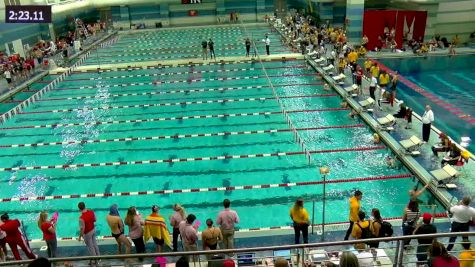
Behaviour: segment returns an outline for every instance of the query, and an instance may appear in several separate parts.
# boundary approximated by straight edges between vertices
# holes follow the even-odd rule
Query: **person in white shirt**
[[[376,77],[374,77],[371,73],[371,78],[369,87],[370,97],[374,99],[375,100],[376,100],[375,91],[376,91],[376,87],[378,82]]]
[[[434,120],[434,115],[430,105],[426,105],[424,115],[423,113],[422,120],[423,127],[422,130],[422,138],[425,143],[429,141],[431,126],[431,124]]]
[[[451,232],[468,232],[469,230],[470,224],[472,220],[475,220],[475,208],[469,206],[471,202],[471,198],[469,196],[465,196],[459,204],[450,208],[450,212],[453,214],[452,219],[453,221],[451,225]],[[454,243],[457,237],[455,235],[454,237],[450,237],[448,246],[446,250],[451,251],[454,245]],[[468,237],[463,235],[463,241],[468,243]]]
[[[270,55],[270,40],[267,34],[265,37],[265,39],[263,39],[264,44],[265,42],[266,50],[266,54],[269,55]]]

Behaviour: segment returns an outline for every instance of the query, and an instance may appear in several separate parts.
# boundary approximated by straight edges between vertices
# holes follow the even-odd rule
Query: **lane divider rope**
[[[240,186],[218,187],[198,188],[180,189],[158,190],[131,192],[105,193],[72,194],[68,195],[39,196],[27,197],[0,198],[0,202],[36,201],[64,199],[87,198],[98,198],[120,196],[167,195],[171,194],[205,192],[228,191],[246,190],[276,188],[283,188],[318,185],[323,184],[323,181],[308,181],[306,182],[283,183],[275,184],[270,184],[250,185]],[[412,174],[397,174],[399,175],[376,176],[372,177],[352,178],[343,179],[327,180],[325,184],[348,183],[368,181],[390,180],[397,179],[403,179],[412,177]]]
[[[207,133],[189,134],[167,135],[158,136],[138,137],[117,138],[111,139],[80,140],[71,141],[53,142],[33,143],[0,145],[0,148],[34,147],[47,146],[63,145],[80,144],[103,143],[110,142],[119,142],[142,141],[152,140],[169,139],[179,139],[188,138],[205,137],[224,136],[241,135],[258,134],[273,133],[288,132],[293,130],[291,129],[271,129],[269,130],[253,130],[249,131],[227,132]],[[319,127],[297,128],[298,131],[306,131],[321,130],[332,129],[355,128],[364,127],[364,124],[354,124],[351,125],[323,126]]]
[[[293,151],[289,152],[262,153],[256,154],[234,155],[211,156],[207,157],[185,158],[164,159],[152,160],[123,161],[113,162],[89,163],[68,164],[50,165],[25,166],[0,168],[0,171],[20,171],[46,169],[74,169],[88,167],[120,166],[123,165],[144,165],[166,163],[177,163],[182,162],[203,161],[226,160],[232,159],[255,158],[278,157],[286,156],[305,155],[305,152],[301,151]],[[367,147],[358,147],[334,149],[316,150],[308,151],[308,153],[313,154],[333,153],[366,151],[386,149],[386,146],[369,146]]]
[[[223,118],[234,117],[257,116],[266,116],[270,115],[281,114],[281,112],[272,112],[261,112],[239,113],[223,114],[201,115],[188,116],[174,117],[167,117],[144,119],[121,120],[109,121],[83,122],[79,123],[58,123],[52,124],[36,125],[16,126],[0,128],[0,130],[10,130],[29,129],[48,128],[67,127],[76,126],[99,125],[119,124],[128,123],[150,122],[182,120],[195,119]],[[320,112],[335,111],[346,110],[349,108],[326,108],[324,109],[300,110],[287,111],[293,113],[301,113]]]
[[[258,98],[250,98],[228,99],[200,100],[196,101],[174,102],[161,103],[151,104],[142,104],[130,105],[114,106],[94,107],[90,107],[67,109],[46,110],[42,111],[21,112],[17,114],[32,114],[51,113],[72,112],[76,111],[97,110],[107,110],[122,109],[135,108],[154,107],[173,106],[196,105],[202,104],[223,103],[248,102],[256,101],[260,101],[264,102],[270,100],[275,100],[275,97],[262,97]],[[316,94],[314,95],[303,95],[280,97],[285,99],[302,98],[334,97],[338,94]]]

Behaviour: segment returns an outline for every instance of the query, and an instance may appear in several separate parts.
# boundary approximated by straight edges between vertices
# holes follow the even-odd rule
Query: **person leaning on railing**
[[[450,208],[450,212],[452,213],[452,217],[451,232],[465,232],[469,231],[470,224],[475,218],[475,208],[469,206],[471,202],[471,197],[465,196],[459,204],[454,206]],[[455,236],[449,238],[449,244],[446,250],[451,251],[454,245],[454,243],[457,237]],[[465,242],[468,241],[468,237],[464,236],[462,237]]]
[[[437,230],[435,226],[431,223],[432,221],[432,215],[428,213],[424,213],[423,216],[423,223],[417,225],[413,233],[415,235],[432,234],[437,233]],[[422,265],[426,263],[427,261],[427,252],[430,245],[433,241],[433,238],[418,238],[417,241],[418,241],[417,252],[416,256],[418,263]]]

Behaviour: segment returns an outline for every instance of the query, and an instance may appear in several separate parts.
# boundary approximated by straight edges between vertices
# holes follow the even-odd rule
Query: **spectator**
[[[177,267],[189,267],[189,262],[187,257],[185,256],[181,256],[177,261],[175,265]]]
[[[124,235],[125,229],[124,224],[119,214],[118,207],[115,203],[110,207],[110,211],[106,218],[106,220],[111,230],[111,234],[115,239],[117,243],[118,247],[118,254],[122,254],[122,243],[125,247],[125,254],[130,254],[131,248],[131,244],[127,237]]]
[[[96,239],[96,233],[95,226],[96,218],[94,213],[92,210],[86,209],[85,202],[79,202],[78,207],[81,213],[79,220],[79,224],[80,232],[79,236],[78,241],[81,241],[84,237],[84,241],[90,255],[93,256],[99,256],[100,254]],[[94,265],[96,264],[96,261],[89,262]]]
[[[133,206],[128,209],[127,214],[125,220],[125,224],[128,225],[129,229],[129,236],[132,240],[135,246],[136,252],[137,253],[145,253],[146,251],[143,236],[143,229],[142,227],[144,224],[138,212],[134,206]]]
[[[353,226],[352,232],[351,234],[353,238],[357,240],[360,239],[364,239],[369,238],[371,237],[370,230],[370,225],[369,221],[365,220],[365,216],[366,216],[365,212],[361,211],[359,211],[358,216],[358,220]]]
[[[344,240],[348,240],[349,237],[352,232],[354,223],[358,221],[359,220],[359,216],[360,206],[361,206],[360,202],[362,198],[362,192],[358,190],[354,191],[354,196],[349,199],[349,218],[350,224],[349,222],[349,227],[345,235]]]
[[[166,226],[165,220],[162,215],[159,214],[159,207],[156,205],[152,205],[152,213],[146,217],[144,224],[144,240],[145,242],[152,238],[156,246],[156,252],[161,252],[164,245],[170,246],[171,244],[169,233]]]
[[[239,224],[239,217],[236,211],[230,209],[230,205],[231,203],[229,199],[225,199],[223,202],[224,210],[220,211],[216,220],[216,222],[220,227],[221,231],[223,235],[223,249],[234,249],[234,240],[235,224]]]
[[[381,228],[382,228],[383,221],[381,216],[380,213],[379,209],[375,208],[373,208],[371,214],[374,220],[370,221],[370,229],[373,237],[384,237],[382,234]],[[378,248],[379,246],[379,242],[373,242],[368,245],[372,248]]]
[[[475,248],[471,248],[471,243],[468,241],[464,242],[462,242],[462,245],[463,249],[459,255],[460,267],[473,267],[475,262]]]
[[[370,69],[370,73],[371,73],[373,77],[378,78],[380,73],[380,70],[378,65],[376,64],[378,63],[373,63],[373,67],[372,65]]]
[[[308,234],[309,220],[309,216],[307,210],[304,208],[303,203],[304,205],[303,199],[299,198],[300,199],[297,199],[294,205],[290,210],[290,216],[293,222],[294,231],[295,235],[295,244],[299,244],[300,242],[300,232],[302,232],[303,240],[304,244],[308,243]]]
[[[7,256],[6,239],[6,234],[3,230],[0,230],[0,262],[5,261]],[[3,223],[0,219],[0,227]],[[0,228],[1,229],[1,226]]]
[[[402,219],[403,223],[402,225],[403,235],[412,235],[415,229],[415,225],[420,215],[418,200],[411,199],[407,207],[405,208]],[[410,243],[411,239],[406,239],[402,242],[404,243],[404,247],[407,248]]]
[[[451,146],[451,142],[448,136],[445,134],[441,132],[439,135],[439,138],[440,142],[431,147],[434,157],[438,157],[438,152],[447,152],[450,150]]]
[[[339,263],[339,267],[360,267],[358,260],[356,256],[356,255],[349,251],[344,251],[340,256]]]
[[[429,266],[434,267],[459,267],[460,265],[459,261],[455,257],[450,255],[447,250],[444,246],[444,245],[437,241],[434,241],[428,250],[429,258]]]
[[[178,248],[177,243],[178,245],[178,238],[180,233],[179,230],[179,226],[180,222],[185,220],[186,217],[184,208],[180,205],[176,203],[173,207],[174,211],[175,211],[173,215],[171,216],[170,220],[170,224],[173,228],[173,251],[175,251],[176,252]]]
[[[43,234],[43,238],[47,244],[47,248],[48,258],[52,258],[56,257],[57,245],[56,232],[55,225],[56,221],[52,219],[48,220],[48,213],[44,211],[40,213],[38,221],[38,226],[42,232]]]
[[[451,225],[451,232],[465,232],[469,231],[471,221],[475,219],[475,208],[469,206],[471,202],[471,197],[465,196],[460,202],[459,204],[454,206],[450,208],[450,212],[452,213],[452,217],[453,221]],[[446,250],[451,251],[454,245],[453,244],[457,238],[455,235],[454,237],[450,237],[449,241],[449,245],[448,245]],[[465,243],[468,241],[468,236],[461,237]]]
[[[455,143],[452,143],[449,151],[444,157],[441,162],[441,166],[445,166],[446,164],[455,165],[460,161],[462,161],[461,152],[460,150]]]
[[[394,105],[394,101],[396,97],[396,93],[398,80],[398,71],[395,71],[392,76],[391,80],[391,84],[389,89],[390,95],[390,101],[389,101],[392,108]]]
[[[437,233],[437,230],[435,226],[431,223],[432,221],[432,215],[428,213],[424,213],[423,216],[423,223],[417,225],[413,233],[414,235],[418,235],[431,234]],[[432,243],[434,239],[432,238],[419,238],[417,239],[418,243],[416,256],[419,265],[424,265],[427,261],[427,252],[429,247]]]
[[[196,216],[192,214],[189,214],[186,219],[185,221],[180,222],[179,228],[184,247],[184,251],[197,251],[197,245],[198,237],[197,232],[193,225],[194,220],[195,222]],[[197,262],[197,257],[193,255],[193,262]]]
[[[206,224],[208,228],[203,231],[202,234],[202,242],[203,250],[216,250],[218,246],[218,242],[220,242],[223,240],[223,236],[220,229],[216,227],[213,226],[213,221],[210,219],[206,219]]]
[[[281,257],[277,257],[279,258],[276,258],[274,263],[274,267],[288,267],[289,265],[287,260]]]
[[[426,105],[424,114],[422,116],[422,122],[423,126],[422,131],[422,135],[423,143],[427,143],[429,141],[431,126],[431,124],[434,120],[434,115],[430,105]]]
[[[246,38],[245,42],[246,52],[246,57],[249,57],[250,52],[251,42],[249,38]]]
[[[18,219],[10,220],[8,213],[4,213],[0,218],[0,220],[4,223],[0,225],[0,229],[6,233],[6,240],[16,260],[20,260],[22,259],[20,255],[18,250],[18,246],[20,247],[29,259],[36,259],[36,256],[32,252],[26,240],[22,234],[19,229],[20,225],[20,221]]]

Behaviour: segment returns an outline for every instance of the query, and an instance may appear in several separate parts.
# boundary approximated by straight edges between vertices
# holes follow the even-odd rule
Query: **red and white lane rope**
[[[199,119],[222,118],[236,117],[257,116],[265,116],[272,115],[281,114],[281,112],[253,112],[249,113],[239,113],[223,114],[201,115],[188,116],[174,117],[164,117],[158,118],[140,119],[124,120],[102,121],[91,122],[69,123],[61,123],[38,125],[34,125],[16,126],[0,128],[0,130],[9,130],[30,129],[47,128],[68,127],[77,126],[100,125],[123,124],[133,123],[148,122],[171,121],[180,120]],[[299,110],[287,111],[293,113],[299,113],[322,112],[346,110],[349,108],[328,108],[324,109],[303,110]]]
[[[249,98],[227,99],[199,100],[197,101],[173,102],[150,104],[144,104],[128,105],[116,106],[94,107],[77,108],[69,109],[65,109],[47,110],[41,111],[21,112],[18,114],[30,114],[51,113],[72,112],[76,111],[95,110],[105,110],[122,109],[135,108],[154,107],[173,106],[196,105],[203,104],[224,103],[247,102],[260,101],[264,102],[270,100],[275,100],[275,97],[260,97],[258,98]],[[280,97],[285,99],[298,98],[309,98],[328,97],[332,97],[338,94],[316,94],[314,95],[310,95],[292,96]]]
[[[323,181],[308,181],[306,182],[285,183],[273,184],[247,185],[243,186],[216,187],[200,188],[177,189],[163,190],[140,191],[134,192],[103,193],[74,194],[68,195],[41,196],[29,197],[1,198],[0,202],[32,201],[54,200],[61,199],[90,198],[121,196],[156,195],[162,195],[186,193],[206,192],[223,191],[251,190],[254,189],[281,188],[287,187],[310,186],[323,184]],[[351,178],[330,180],[326,180],[326,184],[343,183],[349,183],[367,181],[389,180],[398,179],[403,179],[412,177],[412,174],[397,174],[399,175],[375,176],[371,177]]]
[[[207,133],[189,134],[167,135],[158,136],[138,137],[117,138],[111,139],[80,140],[74,141],[52,142],[34,143],[16,144],[0,145],[0,148],[34,147],[63,145],[78,144],[107,143],[105,142],[119,142],[142,141],[152,140],[171,139],[178,139],[189,138],[206,137],[223,136],[240,135],[259,134],[274,133],[289,132],[293,129],[271,129],[269,130],[259,130],[243,131],[227,132]],[[297,128],[298,131],[304,131],[323,130],[332,129],[353,128],[364,127],[364,124],[354,124],[351,125],[323,126],[319,127]]]
[[[256,158],[278,157],[285,156],[305,155],[306,153],[315,154],[332,153],[351,152],[366,151],[386,149],[386,146],[370,146],[366,147],[354,147],[350,148],[328,149],[323,150],[301,151],[280,152],[272,153],[245,154],[243,155],[232,155],[212,156],[206,157],[184,158],[165,159],[147,160],[125,161],[112,162],[90,163],[67,164],[34,166],[25,166],[0,168],[0,171],[17,171],[53,169],[72,169],[88,167],[120,166],[123,165],[143,165],[167,163],[191,162],[196,161],[205,161],[222,160],[233,159]]]

